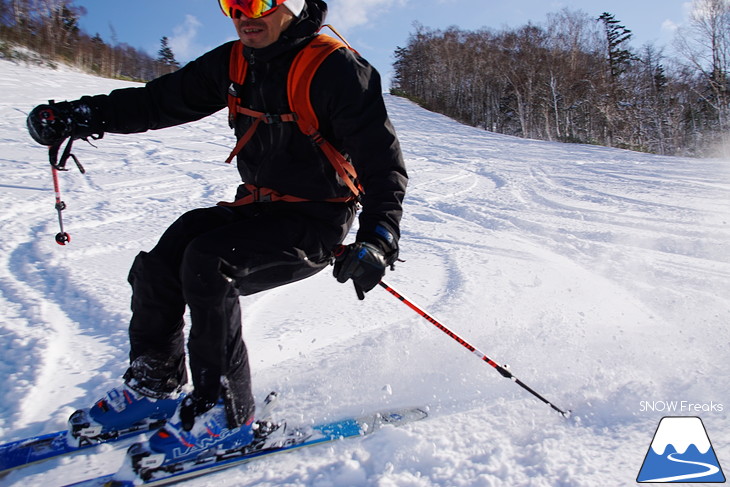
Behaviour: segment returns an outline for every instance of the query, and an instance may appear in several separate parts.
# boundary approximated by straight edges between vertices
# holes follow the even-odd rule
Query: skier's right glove
[[[51,147],[60,145],[66,138],[77,139],[85,139],[90,138],[97,139],[103,137],[103,121],[100,108],[95,105],[91,97],[82,97],[81,99],[70,102],[66,101],[57,103],[51,101],[47,104],[39,105],[31,111],[27,118],[27,126],[30,134],[37,143]]]

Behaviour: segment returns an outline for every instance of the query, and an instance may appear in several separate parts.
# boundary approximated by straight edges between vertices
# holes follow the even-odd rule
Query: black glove
[[[364,300],[364,293],[369,291],[377,285],[385,273],[388,264],[382,251],[372,244],[364,242],[357,242],[338,248],[335,252],[334,275],[341,284],[349,279],[353,281],[359,300]]]
[[[77,139],[85,139],[89,137],[97,139],[103,137],[103,122],[100,109],[93,102],[92,97],[84,97],[79,100],[69,102],[65,101],[57,103],[51,101],[47,104],[40,105],[33,109],[27,118],[27,127],[34,140],[40,144],[51,147],[60,145],[66,138]]]

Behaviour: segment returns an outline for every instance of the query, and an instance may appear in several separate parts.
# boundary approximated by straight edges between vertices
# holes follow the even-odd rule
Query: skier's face
[[[268,15],[254,19],[243,16],[239,18],[233,18],[233,22],[240,39],[245,46],[253,48],[263,48],[272,44],[278,40],[282,32],[290,25],[295,16],[285,7],[279,7],[272,13]]]

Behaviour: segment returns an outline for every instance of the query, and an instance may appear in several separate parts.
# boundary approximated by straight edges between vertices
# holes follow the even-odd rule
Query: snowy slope
[[[274,389],[282,393],[280,413],[290,419],[329,418],[391,406],[428,405],[433,415],[428,421],[361,439],[310,449],[189,482],[190,486],[613,486],[633,484],[660,418],[673,413],[646,410],[646,402],[685,401],[673,415],[701,415],[721,464],[730,467],[730,378],[726,371],[730,348],[730,161],[662,157],[597,147],[521,140],[466,127],[390,95],[386,101],[404,147],[411,179],[403,224],[402,264],[385,278],[390,284],[500,363],[508,363],[516,376],[558,405],[575,411],[567,421],[479,360],[379,288],[358,302],[350,285],[340,285],[326,271],[306,281],[242,299],[245,337],[251,354],[257,398]],[[130,84],[100,79],[65,69],[55,71],[0,62],[0,169],[0,438],[2,442],[62,428],[74,408],[89,405],[117,382],[126,365],[126,324],[130,316],[126,273],[137,251],[150,249],[162,231],[183,211],[231,198],[238,182],[235,168],[222,163],[233,141],[223,113],[187,126],[131,136],[108,135],[94,148],[77,141],[76,152],[89,174],[62,173],[66,228],[73,241],[63,248],[53,238],[58,229],[46,151],[33,143],[25,129],[25,115],[35,104],[109,91]],[[117,469],[121,452],[104,446],[100,455],[79,455],[22,469],[0,480],[0,486],[56,485]]]

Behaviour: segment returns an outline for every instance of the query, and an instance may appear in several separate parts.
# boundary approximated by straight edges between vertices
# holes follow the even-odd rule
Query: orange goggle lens
[[[239,18],[243,16],[250,18],[259,18],[270,14],[274,12],[280,4],[284,3],[284,0],[219,0],[219,6],[225,15],[232,18]]]

